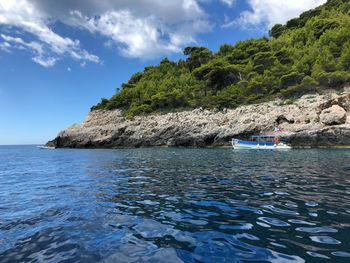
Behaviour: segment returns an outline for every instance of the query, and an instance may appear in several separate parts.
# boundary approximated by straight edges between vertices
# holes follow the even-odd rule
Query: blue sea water
[[[106,150],[73,150],[67,149],[41,150],[33,146],[0,146],[0,262],[350,262],[350,150],[340,150],[238,151],[227,149],[183,149],[161,148]]]

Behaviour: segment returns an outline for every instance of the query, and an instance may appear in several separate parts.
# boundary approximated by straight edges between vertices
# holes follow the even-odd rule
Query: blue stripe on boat
[[[240,144],[250,145],[254,145],[258,146],[256,145],[265,146],[263,145],[269,146],[273,146],[276,144],[273,142],[258,142],[248,141],[242,140],[238,140],[237,143]]]

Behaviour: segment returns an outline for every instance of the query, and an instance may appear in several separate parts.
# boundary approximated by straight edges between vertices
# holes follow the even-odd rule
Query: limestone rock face
[[[344,124],[346,120],[347,116],[346,110],[338,105],[334,105],[324,110],[323,110],[320,115],[320,120],[323,124],[328,125]]]
[[[345,145],[350,146],[350,91],[345,91],[339,95],[334,92],[322,95],[306,95],[291,104],[286,104],[282,101],[278,100],[265,103],[239,107],[235,109],[215,110],[206,110],[201,108],[190,111],[177,112],[160,115],[156,114],[143,117],[139,116],[132,119],[126,119],[119,110],[109,111],[98,110],[90,112],[83,124],[76,124],[60,132],[56,138],[47,144],[51,146],[79,148],[106,148],[129,147],[162,146],[170,146],[174,147],[183,146],[201,147],[210,146],[229,146],[231,138],[236,137],[243,139],[255,134],[272,132],[275,126],[279,126],[284,131],[281,135],[285,140],[294,146],[337,146]]]

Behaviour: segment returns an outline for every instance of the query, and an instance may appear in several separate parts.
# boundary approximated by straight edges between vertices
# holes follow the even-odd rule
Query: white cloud
[[[69,11],[78,10],[83,14],[87,16],[91,16],[100,15],[110,11],[130,10],[137,18],[146,17],[153,15],[165,23],[174,24],[202,17],[205,13],[198,4],[198,0],[173,0],[169,1],[161,0],[105,0],[101,1],[97,0],[59,0],[61,1],[53,0],[31,0],[41,11],[51,16],[62,20],[66,19],[68,24],[70,19]]]
[[[36,56],[38,57],[33,57],[32,60],[37,63],[41,65],[42,66],[46,67],[50,67],[54,66],[57,60],[56,58],[52,57],[48,57]]]
[[[8,42],[1,42],[0,45],[0,49],[6,52],[10,53],[11,51],[10,52],[11,46]]]
[[[19,28],[37,38],[37,41],[27,42],[20,38],[2,35],[2,37],[5,41],[14,43],[16,48],[27,48],[38,55],[32,58],[34,62],[46,67],[53,66],[60,57],[66,54],[77,60],[84,60],[99,63],[99,58],[98,57],[89,53],[85,50],[81,49],[79,41],[58,35],[49,28],[49,19],[37,9],[29,1],[25,0],[13,1],[15,0],[0,0],[0,24],[7,26]]]
[[[274,25],[278,23],[282,24],[291,19],[298,16],[303,12],[316,7],[324,3],[328,0],[295,0],[291,1],[271,0],[248,0],[248,4],[249,4],[252,10],[242,12],[239,18],[235,20],[229,21],[223,26],[226,27],[237,25],[247,27],[253,26],[264,27],[264,29],[270,28]]]
[[[135,1],[129,0],[129,5],[134,8],[129,8],[112,10],[108,10],[97,16],[85,15],[79,10],[74,10],[70,12],[70,16],[68,20],[70,24],[86,29],[92,33],[96,33],[104,36],[109,39],[103,43],[105,46],[110,48],[116,46],[122,55],[128,57],[146,59],[164,55],[169,53],[180,52],[183,46],[196,42],[196,34],[207,31],[212,27],[206,19],[204,13],[195,0],[175,0],[171,2],[157,1],[148,1],[148,5],[155,6],[154,11],[145,12],[150,8],[144,5],[146,1],[139,1],[138,3],[141,7],[137,6]],[[124,7],[121,2],[119,7]],[[179,15],[175,18],[174,13]],[[173,10],[168,10],[170,6]],[[165,14],[160,11],[164,10]]]
[[[45,67],[49,67],[54,65],[57,59],[52,57],[46,56],[44,49],[43,44],[40,43],[35,41],[29,42],[24,41],[22,38],[9,36],[8,35],[0,34],[1,38],[6,42],[1,43],[0,48],[4,47],[5,51],[9,51],[11,49],[27,49],[31,50],[34,55],[32,58],[33,61]]]
[[[234,3],[235,5],[235,0],[220,0],[220,1],[230,7],[233,7]]]
[[[55,22],[59,21],[73,27],[78,27],[91,33],[102,35],[109,47],[116,47],[123,56],[135,58],[151,58],[174,52],[180,52],[184,46],[196,42],[196,36],[200,33],[208,31],[211,27],[206,15],[198,3],[199,0],[174,0],[170,1],[158,0],[106,0],[102,1],[90,0],[63,0],[59,1],[53,0],[0,0],[0,24],[17,28],[29,33],[35,38],[35,42],[40,43],[44,50],[39,58],[32,58],[35,62],[47,66],[54,65],[56,61],[66,55],[76,60],[87,62],[100,63],[100,58],[81,48],[81,41],[62,36],[51,29]],[[38,52],[30,46],[23,44],[19,47],[30,49],[34,52]],[[0,49],[9,50],[5,43],[0,43]],[[233,0],[220,0],[229,5]],[[45,62],[43,61],[45,57],[49,59]]]
[[[144,18],[135,17],[131,12],[122,10],[123,11],[113,11],[105,13],[98,17],[89,18],[83,16],[80,12],[76,11],[73,13],[79,21],[79,25],[93,33],[98,33],[110,38],[117,45],[123,56],[139,58],[146,58],[153,57],[160,53],[162,54],[170,52],[178,52],[180,48],[169,41],[162,41],[163,34],[160,29],[160,25],[157,25],[156,18],[152,16]]]

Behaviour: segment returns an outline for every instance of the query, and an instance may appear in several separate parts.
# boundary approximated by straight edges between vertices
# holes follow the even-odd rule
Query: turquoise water
[[[350,262],[350,150],[295,150],[282,152],[266,151],[233,151],[229,149],[181,149],[163,148],[108,150],[40,150],[33,146],[0,146],[0,262],[207,262]]]

